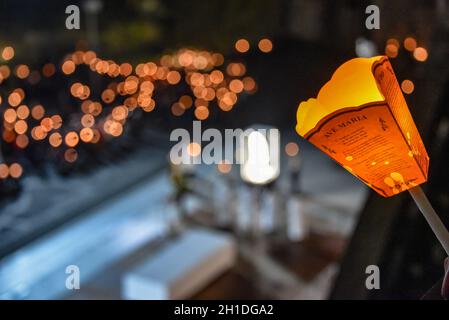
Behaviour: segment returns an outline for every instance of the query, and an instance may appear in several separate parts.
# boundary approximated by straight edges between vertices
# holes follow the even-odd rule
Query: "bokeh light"
[[[401,86],[402,91],[407,94],[411,94],[414,90],[414,83],[410,80],[407,79],[402,81]]]

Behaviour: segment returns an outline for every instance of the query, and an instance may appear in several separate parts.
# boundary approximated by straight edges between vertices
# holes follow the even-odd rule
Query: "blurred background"
[[[449,0],[373,1],[292,0],[166,1],[159,0],[0,1],[0,108],[2,113],[0,151],[0,299],[103,299],[152,298],[155,291],[166,293],[153,298],[236,299],[419,299],[442,278],[445,254],[407,193],[388,199],[381,198],[296,134],[296,108],[301,101],[314,96],[340,64],[354,57],[388,55],[431,159],[429,181],[424,188],[444,223],[449,226],[449,189],[446,166],[449,156],[449,66]],[[201,121],[202,128],[276,128],[280,131],[279,173],[261,184],[241,176],[240,167],[225,161],[216,165],[176,165],[170,162],[170,132],[178,127],[192,131],[193,120]],[[373,4],[380,8],[380,30],[367,30],[365,7]],[[366,290],[366,266],[377,265],[380,269],[380,290]],[[80,289],[72,290],[66,286],[66,267],[73,265],[80,270]],[[77,5],[80,10],[80,29],[67,30],[68,5]],[[199,155],[203,146],[192,143],[187,147],[193,158]]]

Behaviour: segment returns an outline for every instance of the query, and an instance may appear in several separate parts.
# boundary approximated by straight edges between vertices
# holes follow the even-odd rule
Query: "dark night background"
[[[449,50],[449,2],[444,0],[427,1],[285,0],[244,0],[212,1],[189,0],[62,1],[0,0],[0,48],[10,45],[15,49],[14,64],[27,64],[31,70],[41,70],[46,63],[53,63],[58,70],[67,55],[77,50],[94,50],[99,58],[115,60],[118,64],[128,62],[135,66],[141,62],[156,61],[166,54],[172,54],[182,47],[221,53],[227,62],[242,62],[257,84],[257,92],[242,95],[229,113],[211,107],[210,116],[203,123],[204,128],[243,128],[259,123],[278,127],[288,141],[296,141],[301,149],[309,147],[294,132],[296,113],[299,102],[315,95],[337,67],[347,60],[356,57],[356,43],[367,40],[374,48],[373,54],[385,54],[385,47],[389,39],[397,39],[400,45],[398,56],[390,58],[399,82],[411,78],[415,89],[406,99],[431,159],[429,182],[425,189],[447,226],[449,221],[449,191],[447,168],[449,137],[449,70],[447,61]],[[442,263],[444,253],[407,194],[386,200],[370,192],[355,221],[354,233],[345,241],[345,251],[341,253],[341,269],[329,298],[380,299],[391,298],[418,299],[443,276]],[[190,129],[195,116],[189,109],[180,117],[174,117],[169,108],[178,96],[185,94],[187,86],[161,89],[156,98],[157,108],[149,114],[137,110],[131,117],[120,137],[77,147],[78,159],[73,163],[64,162],[63,150],[54,150],[46,144],[33,141],[23,150],[2,141],[0,148],[6,162],[20,162],[24,170],[23,177],[36,177],[48,181],[54,176],[70,179],[89,176],[106,166],[120,166],[120,162],[134,159],[139,152],[154,148],[155,161],[165,167],[169,131],[180,126]],[[70,86],[75,80],[89,83],[94,95],[107,86],[105,77],[91,73],[86,66],[69,78],[57,72],[52,78],[41,77],[38,85],[8,79],[0,85],[3,112],[8,91],[20,85],[26,90],[29,105],[40,102],[52,113],[57,112],[65,117],[79,112],[78,103],[68,94]],[[68,207],[69,214],[47,220],[39,218],[42,223],[21,233],[13,228],[14,221],[0,225],[0,260],[55,229],[83,215],[86,210],[126,189],[117,185],[117,190],[89,203],[80,203],[80,208]],[[14,203],[27,191],[20,179],[0,179],[0,218],[7,220],[9,204]],[[377,264],[382,270],[382,291],[367,291],[364,286],[364,265]],[[419,63],[401,44],[406,37],[412,37],[430,53],[427,60]],[[365,7],[371,4],[379,5],[381,18],[380,30],[367,30],[365,26]],[[72,4],[80,5],[81,13],[81,30],[67,30],[65,8]],[[266,54],[257,49],[257,42],[263,38],[271,39],[274,49]],[[241,38],[247,39],[252,47],[244,54],[236,52],[234,43]],[[120,181],[111,175],[110,181]]]

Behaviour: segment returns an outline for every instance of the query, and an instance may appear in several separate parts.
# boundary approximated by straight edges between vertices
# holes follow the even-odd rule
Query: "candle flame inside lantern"
[[[300,103],[297,113],[297,132],[336,161],[346,169],[381,195],[387,197],[412,188],[427,181],[429,158],[408,108],[388,58],[383,56],[370,58],[359,58],[348,61],[337,69],[330,81],[322,87],[317,97]]]

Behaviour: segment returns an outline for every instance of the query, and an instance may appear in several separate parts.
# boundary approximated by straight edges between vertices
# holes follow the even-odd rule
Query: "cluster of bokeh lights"
[[[71,82],[68,93],[79,102],[79,111],[69,114],[66,120],[59,114],[50,114],[40,102],[30,106],[26,102],[26,92],[20,87],[12,89],[6,94],[0,95],[0,105],[3,105],[3,121],[2,140],[21,149],[27,148],[32,141],[45,141],[53,148],[64,148],[64,159],[70,163],[75,162],[78,157],[77,146],[81,143],[95,144],[107,137],[118,137],[122,135],[129,117],[137,108],[149,114],[158,106],[154,96],[159,88],[164,89],[171,86],[186,86],[188,91],[181,94],[168,106],[171,114],[177,118],[190,111],[197,120],[205,121],[209,118],[214,109],[225,112],[231,111],[237,103],[241,94],[251,94],[257,91],[257,83],[252,77],[247,75],[247,66],[239,61],[226,61],[221,53],[183,48],[171,54],[164,55],[157,61],[140,63],[135,66],[128,62],[120,63],[100,58],[93,50],[84,51],[78,50],[66,56],[59,66],[52,63],[45,63],[40,70],[32,70],[25,64],[19,64],[13,67],[8,65],[15,55],[15,49],[8,45],[0,50],[4,64],[0,65],[0,84],[11,77],[15,77],[32,85],[37,84],[42,77],[51,78],[58,72],[70,78],[75,78],[78,70],[87,67],[90,71],[98,74],[107,79],[108,85],[99,93],[95,93],[93,84],[76,81]],[[266,54],[273,50],[273,42],[265,37],[252,45],[247,39],[237,39],[234,45],[235,53],[245,54],[253,50]],[[407,36],[402,43],[403,48],[411,54],[415,61],[424,62],[428,57],[427,49],[419,46],[415,38]],[[15,162],[10,164],[0,163],[0,179],[19,178],[23,172],[22,166]],[[391,58],[397,58],[401,45],[399,40],[391,38],[386,41],[385,54]],[[414,90],[414,83],[406,78],[400,85],[404,93],[411,94]],[[297,143],[288,143],[285,151],[288,156],[295,156],[298,152]],[[219,167],[219,171],[223,173],[229,172],[231,165],[223,162]],[[96,101],[93,96],[100,97]]]
[[[153,94],[159,89],[174,86],[183,86],[188,88],[188,92],[184,92],[169,106],[171,115],[179,117],[190,111],[196,119],[203,121],[209,118],[214,109],[225,112],[232,110],[237,103],[241,94],[251,94],[257,91],[256,81],[247,74],[247,68],[244,63],[237,61],[226,63],[223,55],[215,52],[182,48],[171,54],[164,55],[157,61],[139,63],[135,67],[128,62],[120,63],[100,58],[93,50],[84,51],[78,50],[66,56],[59,66],[52,63],[45,63],[40,70],[32,70],[25,64],[19,64],[13,67],[8,66],[15,56],[14,47],[6,46],[0,50],[4,63],[0,67],[0,84],[9,78],[15,77],[32,85],[38,83],[42,77],[51,78],[58,73],[70,78],[69,94],[79,102],[79,111],[71,113],[65,120],[61,114],[48,114],[48,110],[40,103],[28,105],[25,90],[19,87],[10,90],[5,94],[0,95],[0,102],[3,106],[3,123],[2,138],[5,143],[13,144],[20,149],[26,149],[32,141],[46,142],[53,148],[65,148],[64,159],[68,162],[75,162],[78,157],[77,146],[81,143],[96,143],[108,136],[112,138],[122,136],[129,117],[137,108],[149,113],[158,106]],[[78,69],[87,68],[107,79],[108,83],[107,87],[99,93],[93,91],[97,87],[89,83],[78,81],[70,82],[71,78],[75,79]],[[0,179],[17,178],[22,175],[22,168],[19,163],[8,164],[2,163],[0,169]],[[243,54],[250,49],[249,41],[240,38],[235,44],[236,52]],[[264,53],[271,52],[273,45],[270,39],[261,39],[258,44],[259,50]],[[95,100],[94,95],[101,98]]]
[[[414,37],[408,36],[403,41],[403,48],[412,55],[413,59],[419,62],[425,62],[428,58],[428,52],[426,48],[418,45],[417,41]],[[386,41],[385,50],[385,54],[390,58],[397,58],[400,51],[401,45],[398,39],[394,38],[391,38]],[[405,94],[409,94],[413,93],[415,87],[413,81],[408,79],[406,79],[401,82],[401,89]]]

